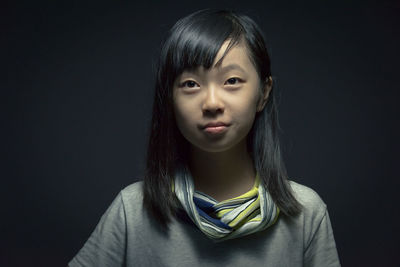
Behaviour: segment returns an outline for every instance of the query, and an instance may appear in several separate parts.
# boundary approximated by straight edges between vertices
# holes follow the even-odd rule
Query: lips
[[[228,126],[229,124],[221,122],[211,122],[203,126],[203,129],[210,127],[215,127],[224,126]]]
[[[228,128],[229,124],[221,122],[212,122],[203,126],[203,130],[206,131],[204,132],[211,136],[218,136],[226,132]]]

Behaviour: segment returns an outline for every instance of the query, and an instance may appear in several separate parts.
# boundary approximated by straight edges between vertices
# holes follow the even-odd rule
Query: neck
[[[190,169],[195,185],[195,190],[198,190],[212,197],[218,201],[220,201],[238,196],[250,190],[254,186],[256,172],[250,156],[247,151],[245,138],[244,140],[229,150],[221,152],[209,152],[201,150],[195,147],[191,147]]]

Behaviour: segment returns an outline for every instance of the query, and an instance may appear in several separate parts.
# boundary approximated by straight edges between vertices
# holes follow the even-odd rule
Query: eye
[[[192,80],[188,80],[180,84],[181,87],[195,88],[197,84],[198,87],[198,84]]]
[[[242,81],[241,79],[234,77],[230,78],[225,82],[229,85],[234,85]]]

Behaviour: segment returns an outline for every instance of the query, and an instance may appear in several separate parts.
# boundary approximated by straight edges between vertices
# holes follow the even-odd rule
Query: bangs
[[[218,66],[222,61],[228,51],[239,42],[244,31],[241,25],[231,16],[224,16],[224,11],[211,12],[206,12],[202,11],[199,15],[197,12],[177,23],[171,30],[171,34],[164,46],[164,61],[173,77],[169,77],[172,81],[185,70],[194,70],[201,66],[207,69],[211,68],[217,54],[223,43],[228,39],[231,39],[223,55],[215,65]]]

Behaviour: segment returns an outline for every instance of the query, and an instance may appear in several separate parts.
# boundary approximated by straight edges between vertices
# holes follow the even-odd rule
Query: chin
[[[214,153],[219,153],[224,152],[229,150],[230,149],[222,148],[218,148],[212,147],[214,148],[209,148],[197,147],[197,149],[199,149],[203,151],[203,152]]]
[[[228,151],[237,145],[240,142],[228,142],[230,143],[224,142],[227,140],[220,140],[223,142],[218,142],[218,140],[215,140],[215,142],[199,143],[195,144],[191,143],[191,145],[195,147],[195,148],[204,152],[213,153],[219,153]]]

